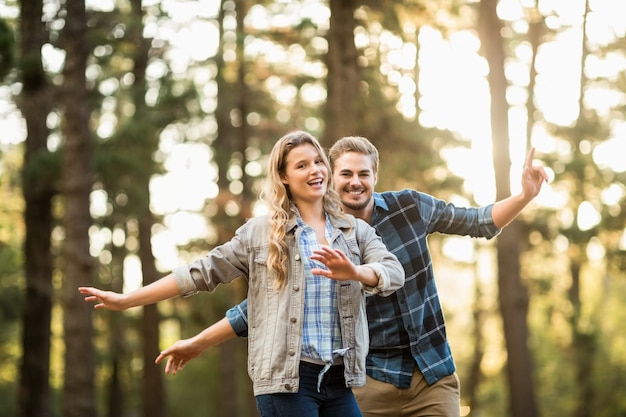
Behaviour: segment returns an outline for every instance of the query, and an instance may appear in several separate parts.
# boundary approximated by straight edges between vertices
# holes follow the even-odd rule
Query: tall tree
[[[213,146],[218,173],[217,183],[219,190],[216,201],[217,211],[211,222],[216,226],[217,242],[223,242],[231,238],[235,229],[251,216],[252,193],[245,169],[247,162],[246,151],[252,134],[247,117],[253,101],[245,79],[250,73],[250,63],[244,56],[245,39],[247,35],[244,20],[252,4],[249,0],[237,0],[233,2],[221,2],[218,20],[220,31],[220,42],[216,58],[217,106],[215,112],[218,131]],[[231,401],[242,395],[237,388],[237,379],[232,370],[238,368],[238,351],[231,343],[219,346],[219,356],[218,371],[222,382],[219,387],[220,397],[227,400],[221,402],[217,412],[217,416],[243,415],[245,401]],[[224,309],[245,297],[246,288],[236,283],[232,287],[220,289],[227,294],[224,298],[225,304],[219,303],[215,306]],[[230,30],[225,27],[225,19],[234,18],[237,26]],[[224,58],[227,50],[235,53],[236,59],[228,62]],[[244,186],[239,190],[231,191],[232,181],[238,181]],[[236,166],[241,176],[235,178],[229,173]],[[229,210],[229,205],[236,205],[239,210]],[[247,390],[243,395],[252,398],[251,391]]]
[[[153,227],[156,221],[150,207],[150,181],[156,170],[153,155],[158,147],[159,128],[150,122],[150,110],[145,102],[146,90],[146,71],[150,46],[150,40],[143,37],[143,13],[141,0],[132,0],[130,24],[128,34],[132,44],[136,45],[133,56],[133,72],[134,84],[132,88],[132,102],[135,109],[136,120],[141,122],[143,133],[136,129],[130,129],[134,134],[125,139],[134,141],[133,147],[137,161],[131,198],[137,211],[139,247],[138,254],[141,262],[143,285],[146,286],[160,278],[160,274],[157,270],[151,244]],[[141,329],[143,345],[143,382],[142,393],[143,405],[142,409],[144,417],[164,417],[166,412],[162,370],[154,365],[154,360],[159,352],[159,313],[156,304],[143,306]]]
[[[52,88],[44,72],[41,53],[42,47],[47,40],[42,19],[43,0],[22,0],[19,32],[21,55],[19,66],[23,87],[18,103],[26,123],[27,135],[24,147],[24,164],[22,174],[23,185],[22,189],[25,203],[24,218],[26,233],[24,244],[24,270],[26,281],[25,303],[23,312],[22,359],[20,370],[18,405],[20,417],[45,417],[51,414],[49,379],[50,351],[50,328],[53,293],[52,280],[53,260],[51,252],[51,234],[53,225],[52,200],[55,193],[55,170],[50,168],[55,157],[48,151],[47,144],[49,132],[46,122],[52,101]]]
[[[90,212],[90,195],[93,185],[93,139],[89,130],[90,110],[86,80],[86,68],[88,55],[87,38],[87,18],[84,0],[67,0],[65,25],[62,35],[62,44],[66,53],[63,75],[62,97],[63,117],[62,130],[65,140],[63,147],[62,191],[64,199],[63,223],[65,234],[63,249],[64,269],[63,294],[63,314],[65,349],[65,374],[62,405],[63,417],[96,416],[94,376],[95,363],[92,345],[92,307],[84,302],[77,290],[79,286],[91,286],[95,266],[90,254],[89,229],[92,223]]]
[[[328,50],[326,55],[327,77],[327,98],[325,110],[325,125],[322,143],[329,145],[334,141],[343,136],[358,134],[361,121],[359,117],[360,99],[361,94],[359,90],[361,78],[359,73],[357,60],[358,54],[354,40],[354,31],[356,24],[354,13],[359,4],[359,0],[329,0],[330,14],[329,30],[327,34]]]
[[[520,276],[520,223],[514,220],[499,236],[497,242],[497,255],[499,302],[503,323],[507,356],[507,373],[509,385],[510,412],[513,417],[534,417],[538,415],[535,397],[531,356],[528,345],[528,325],[527,320],[529,304],[528,290],[523,283]],[[478,29],[483,51],[489,66],[488,80],[491,98],[491,123],[493,147],[493,160],[496,176],[496,199],[500,200],[510,196],[510,172],[508,106],[506,98],[507,83],[504,71],[505,59],[505,49],[502,34],[502,23],[497,14],[497,0],[480,0]]]

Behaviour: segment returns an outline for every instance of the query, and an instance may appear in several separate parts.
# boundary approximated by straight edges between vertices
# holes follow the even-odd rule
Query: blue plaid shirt
[[[405,285],[388,297],[369,296],[366,301],[370,338],[370,347],[367,359],[367,373],[370,377],[403,388],[409,387],[414,369],[418,367],[427,382],[431,384],[455,372],[455,366],[447,339],[444,318],[437,291],[427,239],[430,233],[452,234],[491,238],[501,231],[495,226],[491,215],[492,205],[479,208],[460,208],[426,194],[411,190],[392,192],[374,193],[374,210],[371,223],[385,243],[389,251],[396,255],[405,270]],[[227,311],[227,316],[237,335],[244,336],[248,333],[245,312],[247,305],[245,301]]]
[[[491,215],[492,205],[481,208],[460,208],[426,194],[411,190],[403,190],[395,192],[375,193],[372,224],[382,238],[390,252],[397,256],[405,271],[405,285],[388,297],[370,296],[366,302],[370,336],[370,348],[367,358],[367,374],[373,378],[402,388],[409,387],[415,366],[419,369],[428,383],[432,384],[456,370],[446,335],[444,317],[439,299],[433,272],[432,262],[427,242],[427,236],[434,232],[492,238],[500,232],[493,223]]]
[[[319,275],[311,274],[311,268],[325,268],[324,264],[314,261],[310,257],[319,246],[314,230],[298,217],[297,221],[299,226],[303,228],[298,244],[299,249],[302,256],[306,281],[303,330],[302,356],[327,362],[333,362],[333,352],[341,348],[341,332],[339,322],[339,313],[336,286],[336,281]],[[332,226],[327,217],[325,231],[326,240],[330,242],[332,238]]]

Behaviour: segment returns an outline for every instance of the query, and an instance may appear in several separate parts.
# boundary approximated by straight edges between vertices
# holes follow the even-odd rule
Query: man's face
[[[345,208],[348,212],[364,210],[372,201],[372,197],[376,180],[376,175],[373,170],[373,165],[370,157],[361,153],[353,152],[346,152],[336,159],[333,168],[333,175],[335,187]]]

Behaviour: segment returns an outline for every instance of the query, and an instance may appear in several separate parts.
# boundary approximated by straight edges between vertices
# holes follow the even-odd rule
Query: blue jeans
[[[262,417],[362,417],[351,388],[346,387],[344,376],[344,365],[338,365],[332,366],[323,377],[319,393],[317,389],[318,374],[324,366],[301,361],[299,369],[300,377],[299,391],[295,393],[281,393],[260,395],[256,397],[257,407]]]

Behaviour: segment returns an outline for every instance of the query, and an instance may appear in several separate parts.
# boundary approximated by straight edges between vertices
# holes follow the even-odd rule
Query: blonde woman
[[[178,268],[160,280],[125,295],[89,287],[78,288],[87,302],[96,302],[95,307],[119,310],[149,304],[179,295],[189,296],[199,291],[212,291],[219,283],[228,283],[239,277],[248,279],[248,314],[249,326],[248,349],[248,369],[260,414],[265,417],[300,417],[361,416],[351,388],[365,384],[365,360],[369,342],[365,308],[365,292],[388,295],[404,284],[404,272],[396,257],[390,253],[375,232],[367,223],[342,213],[339,198],[333,186],[329,163],[318,141],[306,132],[296,131],[283,136],[275,145],[270,155],[267,180],[260,197],[269,207],[269,215],[251,219],[238,229],[233,239],[209,252],[206,256],[188,265]]]

